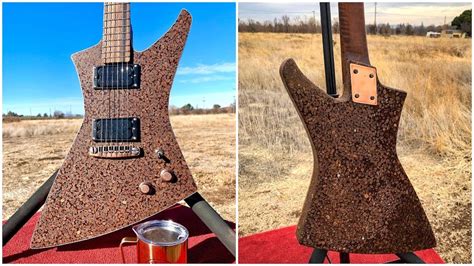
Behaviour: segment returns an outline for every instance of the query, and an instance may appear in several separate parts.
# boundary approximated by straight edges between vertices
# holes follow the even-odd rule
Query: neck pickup
[[[94,68],[94,88],[100,90],[127,89],[138,89],[140,85],[140,66],[135,64],[123,63],[113,63],[111,64],[107,64],[103,66],[99,66]]]

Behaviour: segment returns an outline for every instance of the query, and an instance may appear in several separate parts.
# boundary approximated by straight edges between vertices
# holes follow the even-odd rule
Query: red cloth
[[[243,237],[239,239],[239,254],[238,259],[239,263],[308,263],[310,257],[313,249],[299,244],[296,238],[296,226],[291,226]],[[350,259],[351,263],[383,263],[396,260],[399,258],[392,254],[375,255],[357,254],[350,254]],[[427,250],[414,252],[427,263],[445,263],[432,248]],[[339,253],[330,251],[328,254],[332,263],[339,263]],[[329,263],[326,258],[325,263]]]
[[[40,214],[36,213],[23,227],[3,248],[3,263],[121,263],[120,249],[118,247],[122,238],[128,236],[135,236],[130,227],[118,231],[105,236],[90,240],[55,248],[36,250],[29,249],[31,237]],[[227,250],[215,236],[188,207],[178,205],[156,215],[148,220],[161,219],[172,220],[183,225],[188,229],[190,233],[188,255],[188,262],[197,263],[231,263],[235,261],[234,257]],[[128,245],[124,249],[127,262],[136,262],[135,245]],[[228,222],[231,227],[235,229],[235,224]]]

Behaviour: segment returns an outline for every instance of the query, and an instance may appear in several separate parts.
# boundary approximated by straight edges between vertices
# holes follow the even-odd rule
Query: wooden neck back
[[[130,18],[130,3],[117,3],[109,2],[104,4],[104,12],[102,55],[102,60],[104,64],[109,63],[127,63],[131,61],[132,53],[132,41],[131,43],[132,36]]]
[[[349,95],[351,94],[350,87],[351,82],[350,69],[350,61],[363,64],[370,65],[368,51],[365,26],[364,9],[364,3],[339,3],[338,7],[339,11],[340,34],[342,67],[344,88],[344,94]]]

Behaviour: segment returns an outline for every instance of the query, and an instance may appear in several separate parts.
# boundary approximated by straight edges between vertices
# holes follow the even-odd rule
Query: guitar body
[[[290,59],[284,62],[280,69],[281,78],[300,116],[312,144],[314,159],[314,169],[312,179],[298,225],[297,238],[302,245],[323,249],[351,253],[397,253],[414,251],[435,247],[436,243],[431,227],[418,198],[397,156],[396,143],[399,120],[406,94],[402,91],[388,88],[377,82],[378,105],[370,105],[353,102],[350,97],[333,98],[317,87],[303,75],[294,61]]]
[[[31,243],[31,248],[43,248],[61,245],[89,239],[115,231],[141,221],[171,206],[196,192],[196,185],[178,145],[169,120],[168,110],[169,96],[175,73],[190,29],[191,17],[189,13],[183,10],[176,22],[166,34],[148,49],[142,52],[133,52],[133,63],[141,66],[140,88],[136,89],[114,90],[94,90],[93,79],[93,68],[104,64],[101,60],[102,40],[98,45],[73,55],[73,59],[79,76],[84,97],[85,114],[82,126],[56,178]],[[101,144],[91,139],[93,120],[111,117],[137,117],[140,122],[140,139],[132,144],[141,149],[141,155],[133,158],[99,158],[90,155],[90,148]],[[173,180],[163,180],[162,171],[170,172]],[[150,190],[147,194],[138,186],[145,182]],[[156,150],[161,150],[165,156],[157,156]],[[118,142],[117,145],[129,143]]]

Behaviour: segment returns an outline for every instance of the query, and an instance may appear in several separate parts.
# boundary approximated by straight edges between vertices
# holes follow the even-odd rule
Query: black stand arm
[[[315,248],[317,249],[314,249],[311,255],[309,262],[311,264],[323,264],[328,252],[327,250],[321,249]]]
[[[58,170],[56,170],[50,178],[28,199],[10,218],[2,227],[2,235],[3,247],[21,228],[41,207],[45,202],[56,177]]]
[[[400,258],[400,262],[402,263],[419,264],[425,264],[425,262],[414,253],[413,252],[409,252],[407,253],[396,253],[396,255]]]
[[[333,48],[332,27],[331,22],[330,3],[326,2],[321,2],[320,7],[321,27],[322,33],[323,51],[325,71],[326,85],[326,90],[329,95],[333,97],[337,98],[338,96],[336,89],[335,73],[334,56]]]
[[[216,211],[212,208],[202,196],[197,192],[184,200],[192,209],[196,214],[203,222],[217,237],[223,244],[227,249],[230,252],[235,256],[236,244],[236,237],[235,233]]]

